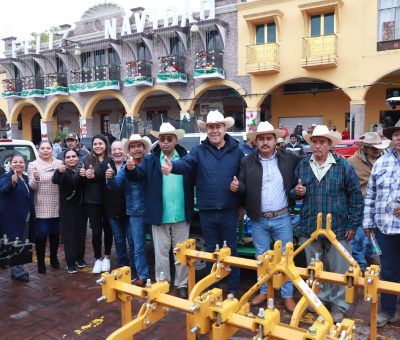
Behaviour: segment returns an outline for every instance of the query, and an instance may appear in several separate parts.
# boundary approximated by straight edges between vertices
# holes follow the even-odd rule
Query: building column
[[[23,135],[22,130],[18,130],[18,122],[14,123],[12,123],[10,124],[11,136],[12,139],[23,139]]]
[[[350,128],[351,138],[356,139],[357,139],[363,135],[365,131],[365,101],[359,100],[355,101],[351,101],[350,104]]]
[[[93,120],[91,119],[81,118],[79,122],[80,124],[80,138],[86,137],[89,136],[93,136]]]
[[[49,121],[41,120],[41,139],[47,141],[52,140],[53,135],[52,132],[52,121]]]
[[[245,125],[246,129],[246,133],[250,131],[256,131],[258,125],[260,121],[260,110],[259,108],[253,109],[255,108],[246,108]]]

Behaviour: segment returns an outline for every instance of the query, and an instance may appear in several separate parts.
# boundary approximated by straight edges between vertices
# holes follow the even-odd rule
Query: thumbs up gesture
[[[295,191],[297,196],[304,196],[306,192],[306,187],[303,186],[301,180],[302,179],[298,179],[298,183],[295,188]]]
[[[13,187],[15,187],[18,181],[18,173],[15,171],[13,175],[11,177],[11,182]]]
[[[59,168],[58,169],[60,173],[64,173],[66,170],[66,166],[64,162],[59,166]]]
[[[239,186],[239,181],[236,176],[234,176],[232,181],[230,185],[230,189],[232,192],[236,192]]]
[[[114,171],[111,166],[109,162],[107,165],[107,169],[105,173],[106,179],[112,179],[112,178],[114,175]]]
[[[135,167],[134,161],[132,156],[128,154],[127,157],[126,165],[126,169],[129,171],[132,171]]]
[[[172,169],[172,167],[173,167],[171,162],[168,158],[168,157],[165,156],[164,161],[164,163],[161,168],[163,174],[167,176],[168,175],[171,173]]]
[[[35,168],[34,166],[33,170],[32,175],[33,173],[33,176],[36,181],[40,181],[40,174],[36,166]]]
[[[79,172],[79,176],[84,177],[86,177],[86,171],[85,166],[83,163],[82,167]]]
[[[89,165],[89,169],[86,170],[86,178],[91,179],[93,179],[95,177],[94,170],[92,165]]]

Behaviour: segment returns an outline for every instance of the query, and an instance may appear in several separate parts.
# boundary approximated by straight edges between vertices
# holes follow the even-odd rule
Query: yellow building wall
[[[37,113],[37,109],[32,107],[25,107],[22,111],[22,120],[23,138],[21,139],[28,140],[32,140],[32,117]]]
[[[369,123],[379,121],[378,111],[390,109],[384,102],[385,96],[381,96],[383,89],[372,90],[369,85],[380,81],[392,72],[400,69],[400,50],[377,51],[378,26],[377,22],[378,18],[377,0],[347,1],[326,0],[318,1],[292,0],[277,0],[265,1],[259,0],[238,4],[238,75],[248,75],[245,69],[246,63],[246,46],[255,44],[254,25],[261,23],[266,23],[273,19],[274,15],[278,23],[277,32],[277,43],[279,47],[279,72],[272,74],[261,74],[251,75],[252,93],[258,94],[263,93],[267,95],[283,84],[294,79],[306,81],[312,79],[316,79],[329,82],[342,89],[348,96],[347,109],[343,110],[341,102],[337,112],[349,112],[350,101],[372,101],[366,105],[365,129],[368,129]],[[337,54],[337,67],[313,69],[306,69],[301,66],[303,55],[303,38],[309,36],[307,19],[311,13],[318,13],[331,12],[334,4],[338,4],[336,16]],[[256,95],[251,98],[253,107],[259,107],[264,97]],[[320,8],[302,11],[300,7],[305,4],[313,4]],[[321,111],[326,111],[325,106],[336,106],[337,102],[333,101],[327,104],[320,101]],[[297,107],[297,100],[303,100],[296,96],[295,102]],[[342,126],[342,122],[337,122],[337,126]],[[269,21],[261,18],[269,17]],[[327,112],[325,119],[329,118]],[[271,109],[275,110],[272,103]]]

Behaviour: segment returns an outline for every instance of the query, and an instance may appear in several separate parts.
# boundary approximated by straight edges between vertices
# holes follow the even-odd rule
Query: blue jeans
[[[128,224],[127,220],[124,216],[123,218],[109,218],[109,223],[111,227],[114,238],[115,246],[118,259],[118,265],[122,267],[123,266],[129,266],[129,263],[126,242],[127,238]],[[130,236],[128,239],[129,247],[131,247],[132,239]],[[132,264],[133,266],[133,261]]]
[[[44,219],[40,218],[37,218],[37,227],[36,236],[39,238],[46,238],[50,234],[59,234],[60,230],[60,225],[59,218],[48,218]]]
[[[366,259],[372,257],[371,245],[370,241],[366,236],[362,227],[363,226],[357,227],[356,233],[354,238],[351,242],[352,251],[352,255],[359,265],[362,271],[365,272],[367,265]]]
[[[149,276],[149,272],[147,262],[145,244],[146,246],[146,227],[143,216],[129,216],[129,223],[128,240],[130,236],[133,244],[130,248],[131,260],[133,259],[137,273],[140,279],[147,279]]]
[[[219,210],[201,210],[199,213],[200,221],[205,242],[206,252],[214,252],[217,244],[221,247],[223,246],[223,242],[226,241],[228,246],[231,250],[232,256],[237,256],[237,225],[238,209],[223,209]],[[228,288],[228,292],[237,293],[239,287],[240,275],[240,269],[237,267],[231,267],[231,271],[227,278]],[[207,261],[207,270],[211,271],[212,264]]]
[[[375,228],[374,230],[376,237],[378,243],[383,253],[380,255],[381,263],[381,272],[380,279],[383,280],[395,282],[400,283],[400,266],[398,262],[400,255],[400,234],[388,235],[381,233],[379,229]],[[397,296],[395,295],[385,293],[381,293],[381,311],[389,315],[389,316],[393,316],[396,312],[397,304]]]
[[[285,247],[288,242],[293,242],[293,236],[290,216],[288,211],[285,214],[274,218],[269,218],[261,217],[259,221],[252,221],[253,233],[253,243],[256,249],[256,256],[261,255],[270,249],[271,239],[274,241],[281,240],[282,242],[282,250],[285,251]],[[291,281],[287,281],[281,288],[281,293],[283,298],[289,298],[293,296],[293,284]],[[259,291],[263,294],[267,294],[267,285],[263,285]]]

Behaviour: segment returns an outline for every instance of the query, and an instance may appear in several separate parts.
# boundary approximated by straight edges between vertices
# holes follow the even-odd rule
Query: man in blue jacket
[[[231,248],[232,255],[237,256],[237,224],[238,210],[240,203],[240,195],[230,191],[230,185],[235,176],[239,173],[240,160],[244,155],[239,147],[239,143],[225,132],[234,125],[234,119],[230,117],[225,117],[217,110],[208,113],[206,122],[198,121],[199,128],[206,129],[207,137],[202,143],[191,150],[190,154],[180,159],[171,162],[168,158],[161,169],[166,176],[170,173],[181,174],[196,172],[196,182],[197,204],[199,211],[200,220],[207,252],[215,251],[216,245],[222,246],[224,241],[228,242],[227,246]],[[233,268],[228,278],[228,293],[236,294],[239,286],[240,272],[238,268]]]
[[[193,182],[191,172],[186,175],[162,176],[161,167],[167,159],[178,160],[188,153],[178,142],[184,136],[185,131],[181,129],[176,129],[169,123],[163,123],[160,127],[160,131],[151,131],[152,135],[158,139],[158,144],[149,156],[145,157],[142,163],[131,169],[127,168],[128,176],[136,180],[146,179],[145,190],[146,222],[152,225],[152,232],[155,254],[155,272],[156,280],[159,281],[161,272],[165,273],[165,279],[171,283],[170,262],[169,256],[171,247],[175,247],[176,243],[183,242],[189,238],[189,232],[193,211]],[[188,280],[187,266],[176,265],[174,284],[180,297],[187,298],[188,294],[187,288]]]

